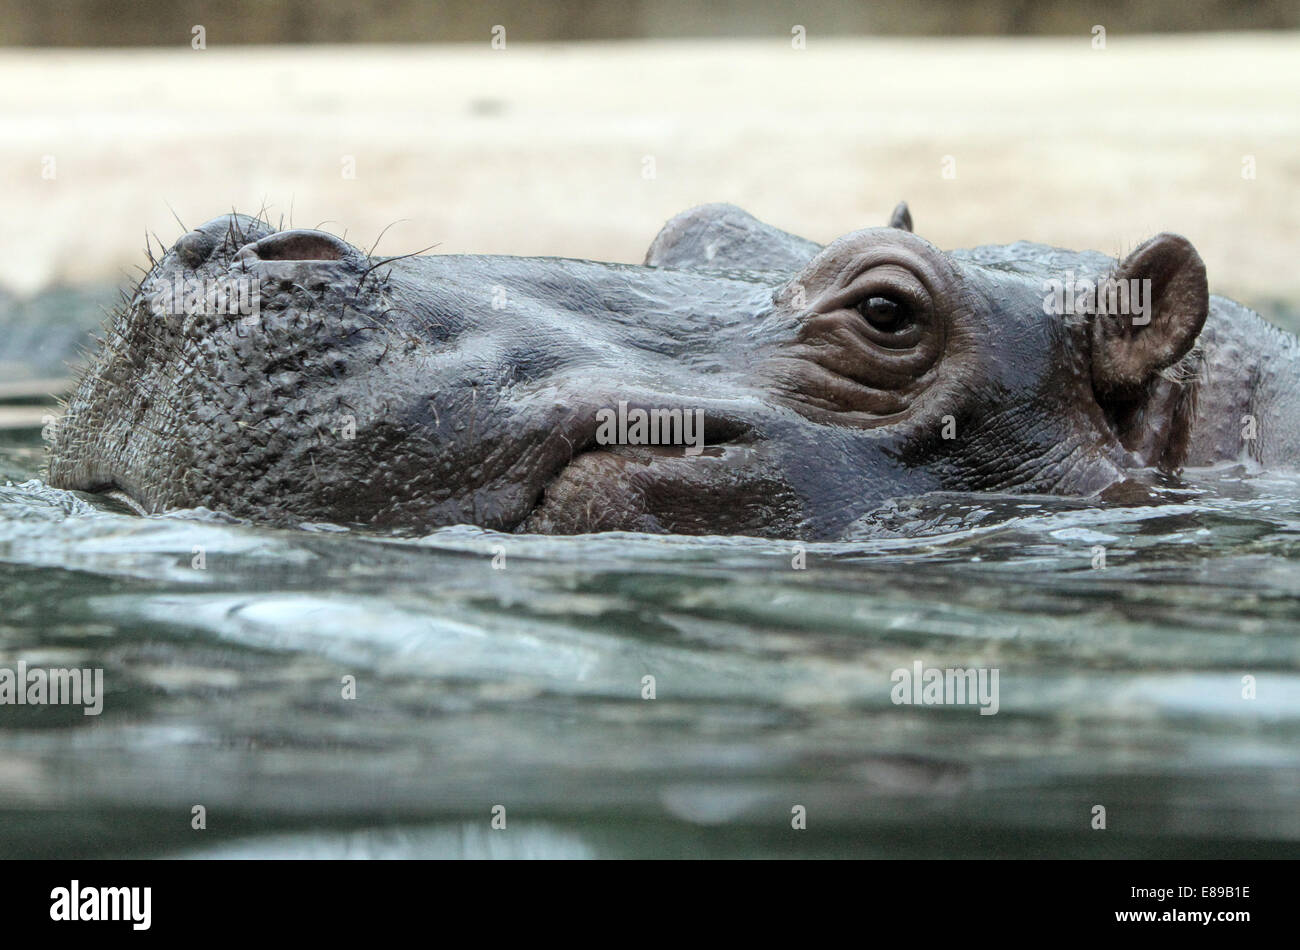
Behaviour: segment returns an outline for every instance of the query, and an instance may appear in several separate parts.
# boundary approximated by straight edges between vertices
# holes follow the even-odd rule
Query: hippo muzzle
[[[201,506],[276,524],[323,520],[420,529],[465,522],[499,530],[573,531],[588,530],[707,531],[718,523],[717,502],[728,493],[736,512],[727,525],[755,531],[770,520],[744,511],[744,499],[788,492],[763,459],[753,433],[780,410],[765,405],[749,378],[759,348],[747,344],[753,317],[771,306],[772,282],[739,276],[718,278],[580,261],[450,256],[379,261],[324,231],[274,231],[256,219],[228,215],[185,235],[162,257],[110,324],[99,358],[70,403],[51,454],[49,477],[54,485],[117,494],[144,512]]]

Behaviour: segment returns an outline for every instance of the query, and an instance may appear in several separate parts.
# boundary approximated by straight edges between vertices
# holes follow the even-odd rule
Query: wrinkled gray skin
[[[1208,296],[1204,266],[1186,239],[1160,234],[1123,261],[1024,243],[944,253],[915,235],[902,205],[888,227],[857,231],[823,247],[767,226],[731,205],[709,205],[678,215],[654,239],[644,267],[563,259],[440,255],[379,261],[324,231],[282,231],[245,216],[225,215],[182,237],[153,267],[131,301],[113,317],[97,359],[71,399],[50,456],[49,481],[58,487],[116,494],[143,512],[201,506],[275,524],[330,520],[420,531],[461,522],[507,531],[554,533],[625,530],[835,539],[862,531],[862,518],[891,496],[941,490],[1093,495],[1132,487],[1131,472],[1250,458],[1267,465],[1291,465],[1300,444],[1297,341],[1230,300]],[[1044,314],[1044,281],[1068,271],[1152,280],[1151,323],[1135,327],[1129,317]],[[704,410],[707,448],[696,457],[677,448],[597,445],[597,412],[622,401],[635,408]],[[191,277],[248,276],[261,282],[261,313],[252,326],[231,315],[157,315],[148,300],[179,273]],[[1257,438],[1243,441],[1243,416],[1256,418]]]

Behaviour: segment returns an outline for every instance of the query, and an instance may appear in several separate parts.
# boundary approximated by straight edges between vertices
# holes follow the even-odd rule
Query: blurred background
[[[478,42],[487,25],[502,24],[517,30],[521,39],[536,41],[611,40],[778,35],[798,22],[823,35],[1072,34],[1098,23],[1127,33],[1296,28],[1300,25],[1300,8],[1291,0],[1148,0],[1140,5],[1113,0],[1074,4],[1057,0],[870,0],[713,0],[707,3],[676,0],[409,0],[324,4],[303,0],[234,0],[217,7],[208,0],[147,0],[128,4],[117,0],[49,0],[41,4],[1,0],[6,43],[27,45],[124,46],[168,45],[168,32],[187,33],[191,24],[204,24],[224,43],[305,43]]]
[[[1161,229],[1187,234],[1207,260],[1213,290],[1243,299],[1285,323],[1300,292],[1295,221],[1300,166],[1300,3],[1210,1],[1145,3],[905,2],[685,3],[668,0],[313,4],[294,0],[226,4],[55,0],[40,5],[0,0],[0,171],[5,183],[5,226],[0,235],[0,378],[60,375],[68,341],[49,328],[93,325],[117,286],[137,278],[147,240],[169,245],[183,230],[234,208],[300,226],[329,228],[368,250],[387,227],[377,252],[500,253],[638,261],[664,220],[695,203],[729,200],[780,226],[823,242],[853,229],[882,223],[897,200],[909,200],[919,233],[944,248],[1027,239],[1121,254]]]

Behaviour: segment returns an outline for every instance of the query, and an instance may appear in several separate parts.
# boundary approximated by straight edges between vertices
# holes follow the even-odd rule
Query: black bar
[[[537,937],[606,933],[612,941],[624,927],[627,935],[685,933],[724,926],[729,932],[763,931],[778,919],[800,929],[843,925],[864,938],[892,932],[924,938],[1092,935],[1142,939],[1206,934],[1221,942],[1285,930],[1294,915],[1290,862],[1240,861],[1097,862],[1027,861],[783,862],[576,862],[540,867],[531,862],[338,861],[37,861],[8,863],[9,879],[0,903],[7,934],[103,936],[286,936],[335,940],[349,933],[410,932],[433,940],[499,937],[502,925],[518,924]],[[143,929],[143,900],[128,905],[117,891],[103,907],[122,899],[120,920],[51,920],[74,879],[85,911],[99,904],[102,888],[150,888],[148,928]]]

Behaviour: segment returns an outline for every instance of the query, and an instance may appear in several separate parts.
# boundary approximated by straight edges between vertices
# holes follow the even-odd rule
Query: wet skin
[[[1025,243],[944,253],[911,232],[910,215],[900,206],[889,226],[854,232],[824,247],[764,225],[731,205],[710,205],[678,215],[657,236],[642,267],[565,259],[438,255],[383,260],[320,231],[280,231],[241,215],[220,217],[177,240],[110,321],[102,347],[69,403],[50,452],[48,480],[57,487],[116,494],[144,513],[200,506],[270,523],[357,523],[419,531],[465,522],[503,531],[554,533],[625,530],[835,539],[863,531],[862,519],[889,498],[941,489],[1094,496],[1130,483],[1134,471],[1241,459],[1290,466],[1300,445],[1298,342],[1231,301],[1208,295],[1204,265],[1185,238],[1159,234],[1121,261]],[[1045,314],[1045,281],[1074,275],[1151,281],[1147,320],[1119,314]],[[632,409],[702,411],[705,442],[697,455],[678,446],[604,444],[598,416],[623,402]],[[206,304],[175,313],[156,305],[178,278],[257,285],[261,304],[254,320]]]

